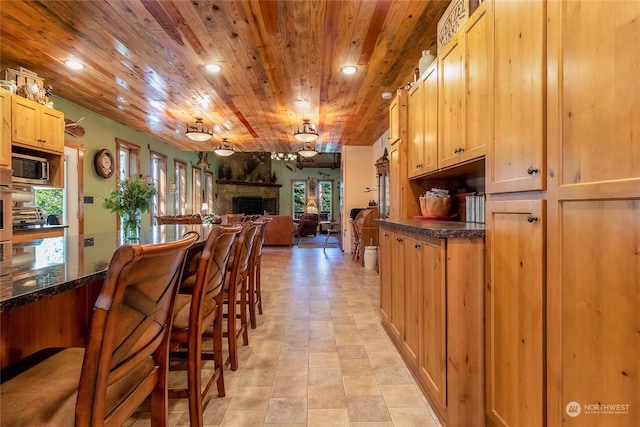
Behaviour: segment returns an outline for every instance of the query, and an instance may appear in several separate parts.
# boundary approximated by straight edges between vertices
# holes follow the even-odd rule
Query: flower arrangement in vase
[[[111,191],[110,195],[103,202],[103,207],[119,214],[122,218],[122,234],[125,239],[130,240],[139,240],[140,236],[141,213],[149,211],[152,196],[156,195],[156,190],[154,185],[149,179],[144,178],[140,175],[127,178],[121,181],[116,189]]]

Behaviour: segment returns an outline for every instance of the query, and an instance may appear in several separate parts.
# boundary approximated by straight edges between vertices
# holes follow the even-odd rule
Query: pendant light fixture
[[[232,155],[236,152],[235,151],[232,145],[228,144],[227,139],[228,138],[223,138],[219,147],[218,147],[213,150],[216,155],[222,157],[227,157]]]
[[[309,158],[313,157],[318,154],[317,150],[311,145],[310,144],[306,144],[303,148],[298,151],[299,155],[305,158]]]
[[[188,125],[185,134],[188,138],[194,141],[201,142],[208,141],[212,136],[213,130],[206,127],[203,122],[202,118],[197,117],[194,125]]]
[[[294,137],[298,140],[302,142],[307,143],[313,142],[317,140],[319,136],[317,130],[311,124],[309,119],[304,119],[302,129],[298,128],[296,132],[294,132]]]

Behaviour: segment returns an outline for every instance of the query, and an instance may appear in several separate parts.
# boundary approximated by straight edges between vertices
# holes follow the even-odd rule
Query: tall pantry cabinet
[[[640,1],[629,0],[609,2],[582,1],[548,2],[548,95],[547,101],[548,153],[548,281],[547,285],[549,426],[640,426],[640,140]],[[582,412],[576,416],[568,410],[573,401],[580,404]]]
[[[486,367],[488,424],[503,426],[607,426],[628,427],[640,425],[640,207],[640,103],[640,48],[640,2],[631,0],[610,2],[576,1],[514,2],[489,0],[487,5],[490,27],[490,43],[494,63],[493,84],[493,136],[486,163],[487,215],[487,297],[486,312],[487,360]]]
[[[545,3],[538,1],[497,1],[487,2],[489,48],[493,62],[493,72],[491,80],[493,115],[493,135],[486,159],[486,189],[488,196],[486,207],[487,278],[486,303],[486,408],[488,426],[539,427],[544,425],[545,414],[544,299],[544,256],[546,213],[542,193],[529,190],[544,190],[543,172],[545,143],[544,127],[545,67]],[[515,192],[507,197],[497,194]]]

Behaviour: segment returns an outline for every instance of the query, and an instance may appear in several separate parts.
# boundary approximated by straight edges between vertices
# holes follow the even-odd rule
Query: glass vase
[[[141,211],[137,209],[133,211],[125,212],[122,217],[122,235],[124,239],[128,241],[132,241],[136,242],[140,240],[141,226]]]

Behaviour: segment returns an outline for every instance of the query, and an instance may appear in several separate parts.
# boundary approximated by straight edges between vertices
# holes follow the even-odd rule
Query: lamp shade
[[[305,158],[310,158],[318,154],[317,150],[313,147],[310,145],[305,145],[302,149],[298,151],[299,155]]]
[[[201,118],[197,117],[195,125],[188,125],[185,134],[190,140],[201,142],[209,140],[212,137],[213,131],[212,129],[208,129],[204,124]]]
[[[308,200],[305,211],[306,213],[317,214],[318,212],[318,208],[316,204],[315,199],[311,199],[309,200]]]
[[[298,128],[298,130],[294,133],[294,137],[298,140],[302,142],[308,143],[317,140],[319,136],[317,130],[310,123],[310,119],[304,119],[302,129]]]
[[[221,143],[219,147],[218,147],[213,150],[216,155],[222,157],[227,157],[232,155],[236,152],[235,151],[233,147],[227,143],[227,139],[225,138],[224,138]]]

